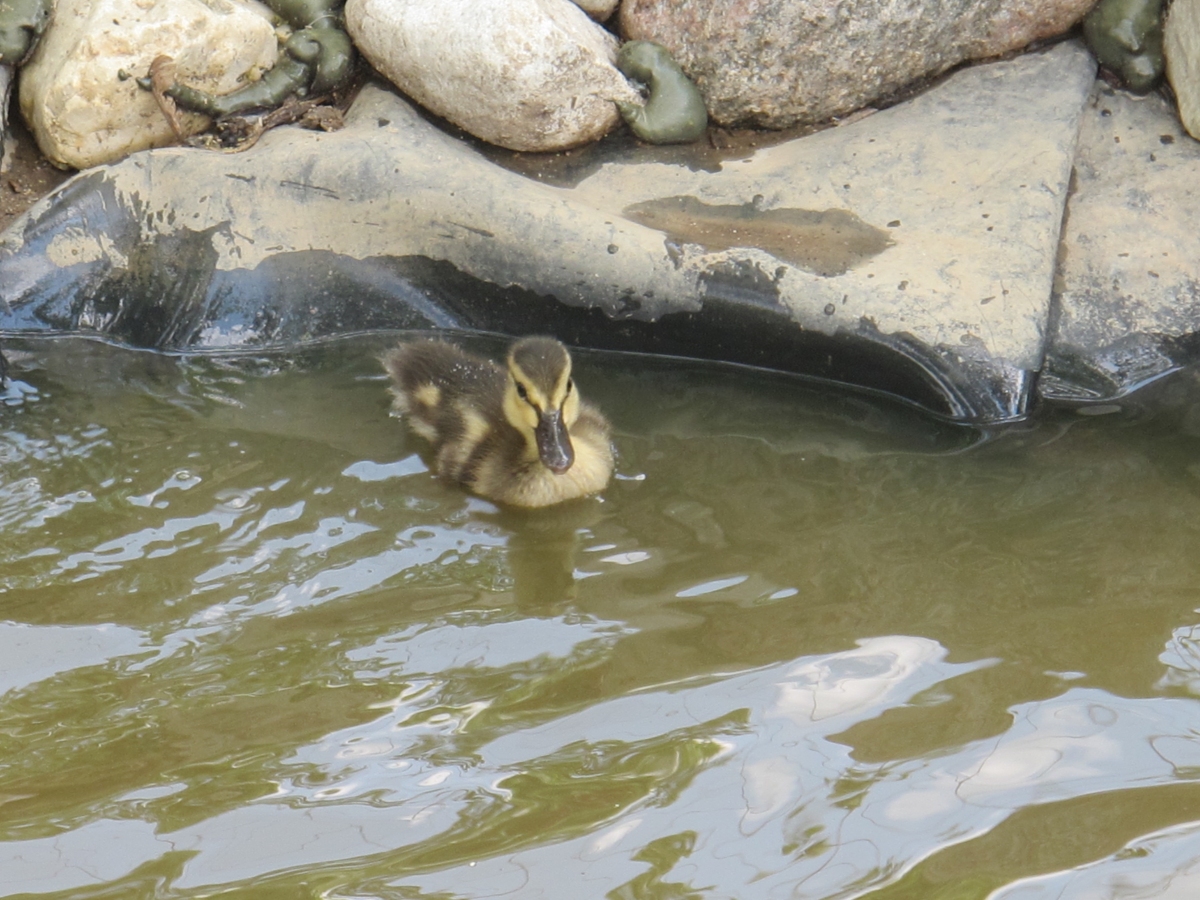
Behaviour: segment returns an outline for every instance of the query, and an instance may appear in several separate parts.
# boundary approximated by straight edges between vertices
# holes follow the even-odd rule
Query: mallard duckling
[[[404,414],[412,430],[432,443],[435,456],[434,468],[438,476],[458,482],[482,497],[514,506],[541,507],[594,493],[606,487],[614,466],[607,421],[599,411],[582,401],[571,375],[571,357],[561,342],[545,337],[526,337],[515,342],[508,351],[506,368],[469,354],[442,340],[422,340],[401,344],[383,357],[383,365],[392,378],[393,408]]]

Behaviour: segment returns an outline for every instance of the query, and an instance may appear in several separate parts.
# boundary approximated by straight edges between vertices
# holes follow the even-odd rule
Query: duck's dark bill
[[[557,474],[562,474],[570,468],[574,460],[573,448],[560,411],[542,412],[535,432],[540,459],[545,466]]]

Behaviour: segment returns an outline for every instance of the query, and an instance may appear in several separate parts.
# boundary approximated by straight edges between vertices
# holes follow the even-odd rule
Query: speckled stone
[[[994,57],[1068,31],[1089,11],[1093,0],[892,0],[623,0],[618,16],[625,39],[654,41],[666,47],[703,93],[711,120],[722,125],[742,124],[776,128],[825,120],[864,107],[923,78],[935,76],[964,61]]]

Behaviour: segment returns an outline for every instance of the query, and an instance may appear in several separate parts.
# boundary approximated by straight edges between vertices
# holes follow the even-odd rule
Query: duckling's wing
[[[438,340],[421,340],[399,344],[380,360],[393,380],[394,409],[408,415],[411,426],[421,435],[434,442],[445,439],[448,433],[456,430],[464,405],[489,418],[502,414],[504,373],[495,363],[468,354],[453,344]]]
[[[454,397],[473,396],[481,398],[499,389],[502,397],[503,383],[503,372],[496,364],[469,354],[452,344],[439,340],[420,340],[400,344],[384,355],[381,360],[392,380],[397,399],[410,398],[423,388],[431,386]]]

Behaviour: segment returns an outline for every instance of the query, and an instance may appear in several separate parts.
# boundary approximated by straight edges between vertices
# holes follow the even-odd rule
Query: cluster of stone
[[[1086,14],[1095,0],[924,0],[919,4],[884,0],[748,0],[733,5],[722,0],[624,0],[548,0],[348,0],[343,15],[346,32],[373,66],[419,104],[483,140],[517,151],[553,151],[588,143],[619,126],[623,116],[645,141],[692,140],[707,120],[645,101],[645,64],[620,65],[617,39],[658,44],[671,66],[653,73],[687,105],[707,108],[708,121],[727,127],[779,128],[828,120],[888,99],[965,61],[1001,56],[1068,31]],[[49,159],[79,169],[120,158],[135,150],[173,143],[212,124],[200,113],[181,113],[178,123],[168,123],[155,99],[136,82],[160,55],[172,58],[179,82],[213,96],[246,87],[286,58],[271,10],[252,0],[58,0],[51,23],[20,78],[21,108]],[[647,109],[685,121],[679,127],[646,121]],[[703,102],[686,96],[693,82]],[[1196,6],[1197,0],[1177,0],[1175,6]]]

